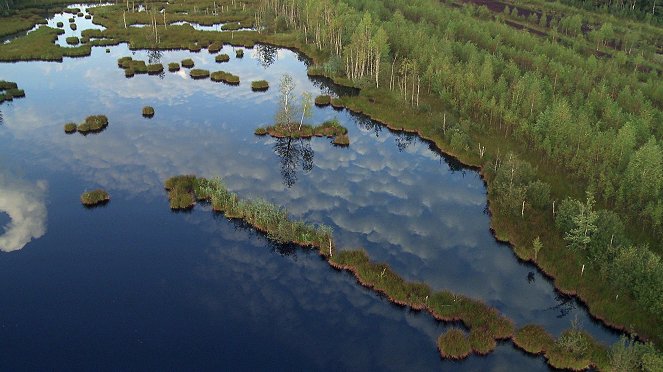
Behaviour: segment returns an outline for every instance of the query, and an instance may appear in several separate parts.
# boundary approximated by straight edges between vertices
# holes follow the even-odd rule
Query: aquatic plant
[[[180,65],[178,63],[174,62],[168,64],[168,70],[171,72],[176,72],[180,70]]]
[[[89,20],[93,17],[89,14],[86,14],[85,17],[85,19]]]
[[[225,31],[235,31],[241,28],[241,26],[239,22],[230,22],[221,26],[221,29]]]
[[[320,95],[315,98],[315,105],[318,106],[325,106],[330,105],[331,101],[331,97],[328,95]]]
[[[142,110],[142,115],[145,117],[150,118],[154,116],[155,112],[154,108],[150,106],[144,106]]]
[[[230,58],[227,54],[220,54],[215,57],[215,61],[218,63],[222,63],[227,62],[231,59]]]
[[[91,207],[107,203],[110,199],[110,195],[106,191],[102,189],[95,189],[97,190],[87,191],[81,195],[80,199],[83,205],[87,207]]]
[[[457,328],[453,328],[439,336],[437,343],[438,349],[443,357],[451,359],[462,359],[468,356],[472,350],[469,339],[461,329]]]
[[[341,110],[344,109],[344,106],[341,99],[337,98],[333,98],[330,103],[333,109],[337,110]]]
[[[71,122],[64,124],[64,129],[65,133],[69,134],[74,133],[77,131],[77,126],[75,123]]]
[[[297,123],[283,124],[278,124],[258,129],[264,129],[270,136],[278,138],[309,138],[314,136],[319,137],[324,137],[333,138],[333,144],[340,146],[349,146],[349,138],[347,134],[347,128],[343,127],[337,119],[336,119],[326,121],[319,125],[314,127],[310,125]]]
[[[82,12],[78,12],[77,15],[77,17],[84,17],[84,13]]]
[[[15,98],[21,98],[26,96],[24,90],[18,88],[18,85],[14,82],[0,80],[0,103],[7,101],[11,101]]]
[[[74,36],[70,37],[67,37],[66,39],[66,43],[70,45],[75,45],[79,44],[79,38]]]
[[[240,82],[240,78],[237,76],[227,72],[223,71],[216,71],[211,74],[211,80],[217,82],[223,82],[229,85],[238,85]]]
[[[341,146],[349,146],[350,143],[349,138],[347,134],[343,134],[341,135],[335,136],[332,142],[334,145]]]
[[[269,85],[267,81],[265,80],[259,80],[255,81],[252,81],[251,85],[251,89],[254,91],[267,91],[269,87]]]
[[[190,75],[192,79],[205,79],[209,77],[211,75],[210,74],[209,70],[201,69],[193,69],[190,71]]]
[[[77,126],[77,131],[82,134],[92,133],[101,131],[106,128],[108,124],[108,118],[104,115],[93,115],[87,117],[84,122]]]
[[[170,178],[166,180],[164,186],[168,193],[169,202],[171,210],[180,210],[192,208],[195,204],[196,200],[193,193],[196,181],[196,177],[192,175],[183,175]]]
[[[188,47],[189,51],[192,52],[196,53],[201,51],[202,47],[202,46],[197,43],[190,43]]]
[[[181,66],[185,68],[190,68],[194,67],[194,61],[190,58],[188,58],[181,61]]]

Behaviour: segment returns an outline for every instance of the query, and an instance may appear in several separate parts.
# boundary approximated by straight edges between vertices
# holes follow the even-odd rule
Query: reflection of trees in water
[[[559,314],[555,316],[558,318],[562,318],[566,316],[572,312],[576,308],[575,303],[573,300],[573,297],[565,295],[555,290],[555,300],[559,303],[546,309],[547,310],[559,311]]]
[[[364,115],[357,114],[351,113],[351,115],[355,120],[356,124],[362,129],[369,132],[373,132],[377,138],[383,129],[383,126]]]
[[[0,125],[3,125],[4,122],[3,115],[2,111],[0,109]]]
[[[416,137],[414,134],[408,133],[395,133],[394,135],[396,144],[399,151],[400,152],[402,152],[411,146],[416,141]]]
[[[161,63],[161,59],[163,55],[162,51],[156,50],[151,50],[149,51],[148,52],[148,63],[150,64]]]
[[[309,140],[301,139],[279,138],[274,145],[274,152],[278,155],[280,159],[281,175],[283,179],[283,183],[288,187],[293,186],[297,180],[297,171],[300,166],[302,170],[307,173],[311,171],[313,167],[314,152],[311,147]]]
[[[255,46],[257,54],[257,58],[258,62],[263,68],[267,68],[274,63],[277,59],[277,53],[278,49],[274,46],[259,44]]]
[[[240,219],[232,219],[228,220],[222,213],[215,213],[214,218],[215,220],[232,223],[233,230],[246,232],[253,239],[260,239],[265,238],[267,241],[267,245],[271,251],[285,257],[290,257],[297,261],[297,254],[301,249],[301,247],[291,243],[283,244],[285,243],[279,243],[273,240],[269,239],[269,237],[262,233],[257,231],[253,226]]]

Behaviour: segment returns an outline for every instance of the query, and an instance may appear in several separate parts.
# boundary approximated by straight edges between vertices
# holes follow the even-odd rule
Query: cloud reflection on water
[[[45,195],[47,188],[46,182],[40,180],[34,184],[18,178],[0,169],[0,211],[6,213],[11,220],[6,227],[4,233],[0,235],[0,251],[9,252],[19,250],[31,241],[44,235],[46,231],[47,210],[45,203]]]

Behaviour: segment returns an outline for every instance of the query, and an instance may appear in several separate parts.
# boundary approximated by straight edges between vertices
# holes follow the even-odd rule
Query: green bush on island
[[[70,45],[75,45],[79,44],[79,38],[75,36],[71,36],[73,37],[67,37],[66,39],[66,43]]]
[[[180,70],[180,65],[177,63],[173,62],[168,64],[168,70],[171,72],[176,72]]]
[[[69,134],[74,133],[77,131],[77,126],[75,123],[71,122],[70,123],[66,123],[64,126],[64,129],[65,133]]]
[[[318,106],[325,106],[330,105],[331,101],[331,97],[328,95],[320,95],[315,98],[315,105]]]
[[[256,80],[258,81],[253,81],[251,84],[251,89],[254,91],[267,91],[269,87],[269,85],[267,81],[265,80]]]
[[[147,65],[147,70],[148,74],[153,75],[159,74],[163,72],[164,68],[162,64],[160,63],[157,63],[153,64]]]
[[[472,352],[470,342],[463,331],[457,328],[453,328],[439,336],[437,344],[440,352],[443,357],[453,359],[462,359],[468,356]]]
[[[57,22],[56,25],[58,28],[62,28],[64,27],[64,23],[62,22]]]
[[[227,72],[223,71],[216,71],[211,74],[211,80],[215,82],[221,82],[225,83],[229,85],[238,85],[240,82],[240,78],[237,76]]]
[[[215,57],[215,61],[218,63],[221,63],[228,62],[230,59],[229,55],[225,54],[220,54]]]
[[[222,44],[220,43],[215,42],[210,44],[207,49],[210,54],[218,53],[222,48]]]
[[[104,115],[93,115],[87,117],[84,122],[77,126],[77,131],[82,134],[98,132],[106,128],[108,124],[108,118]]]
[[[110,199],[110,195],[106,191],[102,189],[95,189],[97,190],[87,191],[81,195],[80,199],[83,205],[90,207],[107,203]]]
[[[192,59],[188,58],[181,61],[181,66],[185,68],[190,68],[194,67],[194,62]]]
[[[210,74],[209,70],[201,69],[193,69],[190,71],[190,75],[192,79],[205,79],[209,77],[211,75]]]
[[[243,58],[244,54],[244,50],[242,49],[237,49],[236,52],[236,58]]]
[[[144,106],[142,110],[142,115],[145,117],[150,118],[154,116],[155,112],[154,108],[150,106]]]

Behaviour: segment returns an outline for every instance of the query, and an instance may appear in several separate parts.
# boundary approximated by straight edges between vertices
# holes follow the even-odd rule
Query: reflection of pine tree
[[[411,144],[415,142],[415,138],[416,138],[414,134],[406,133],[399,133],[395,135],[395,141],[399,152],[402,152],[408,148]]]
[[[1,110],[0,113],[0,125],[3,125],[3,115]]]
[[[161,63],[161,59],[163,55],[162,51],[156,50],[151,50],[149,51],[148,52],[148,63],[150,64]]]
[[[258,62],[263,68],[267,68],[274,63],[277,59],[277,47],[262,44],[258,44],[256,47]]]
[[[313,167],[314,152],[312,149],[308,140],[287,138],[278,138],[274,146],[274,152],[280,157],[281,174],[284,184],[289,188],[293,186],[297,180],[297,169],[301,166],[302,170],[307,173],[311,171]]]

